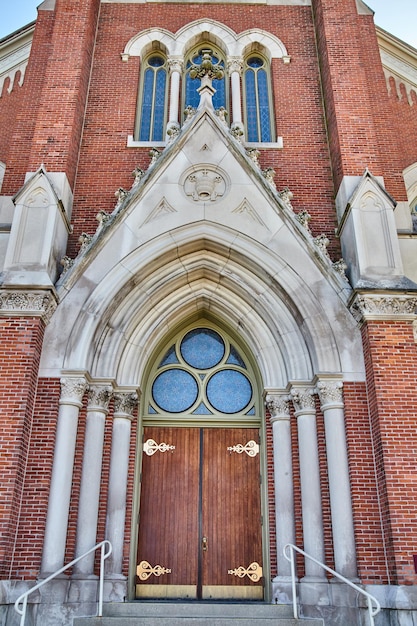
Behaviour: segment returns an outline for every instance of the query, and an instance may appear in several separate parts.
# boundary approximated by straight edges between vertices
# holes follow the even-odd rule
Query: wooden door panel
[[[138,546],[138,564],[145,561],[153,567],[158,565],[171,571],[158,576],[154,572],[143,581],[137,580],[137,596],[165,597],[171,593],[165,586],[196,588],[197,575],[198,527],[199,459],[199,434],[197,429],[175,428],[153,428],[149,427],[144,429],[144,441],[151,439],[159,444],[165,443],[176,448],[164,452],[159,450],[150,456],[143,454]],[[179,589],[177,594],[186,596],[193,593],[191,589]],[[177,595],[176,591],[172,588],[172,594]]]
[[[204,456],[202,490],[203,496],[202,531],[208,542],[208,549],[203,554],[203,571],[202,578],[205,597],[262,597],[263,580],[254,583],[247,575],[240,576],[229,573],[229,570],[246,569],[251,564],[255,562],[262,566],[261,515],[260,488],[260,471],[259,454],[252,458],[244,452],[229,451],[228,448],[240,444],[244,446],[250,440],[259,441],[258,429],[204,429]],[[259,587],[254,593],[246,588]],[[233,587],[241,587],[241,592],[237,589],[233,592]]]

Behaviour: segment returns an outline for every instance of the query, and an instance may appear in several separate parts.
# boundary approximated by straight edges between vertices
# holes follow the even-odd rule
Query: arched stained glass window
[[[139,115],[139,126],[137,135],[139,141],[162,141],[164,138],[166,105],[167,91],[167,74],[166,59],[160,54],[153,53],[144,60],[143,67],[141,89],[141,101]]]
[[[184,420],[198,421],[210,419],[223,419],[222,414],[229,419],[245,420],[245,416],[255,416],[257,412],[257,401],[252,371],[245,358],[235,344],[230,341],[223,333],[206,326],[199,326],[180,334],[174,342],[159,357],[148,386],[146,412],[149,417],[160,416],[165,419],[179,417]]]
[[[201,80],[198,78],[191,79],[190,75],[190,68],[194,65],[201,65],[204,51],[209,51],[211,56],[211,61],[213,65],[224,69],[225,65],[223,56],[219,51],[211,46],[200,46],[191,53],[186,60],[185,92],[184,93],[184,108],[190,106],[197,108],[200,101],[200,97],[197,90],[201,85]],[[215,110],[221,107],[227,108],[226,104],[227,100],[226,87],[226,73],[222,79],[214,79],[212,84],[216,91],[213,97],[213,106]]]
[[[252,54],[245,60],[244,81],[245,113],[246,130],[248,142],[270,142],[274,141],[272,129],[271,100],[269,70],[268,62],[261,56]]]

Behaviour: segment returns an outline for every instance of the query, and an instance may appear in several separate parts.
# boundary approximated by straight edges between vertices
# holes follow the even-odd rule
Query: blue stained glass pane
[[[247,60],[247,65],[253,68],[259,68],[263,66],[264,64],[264,62],[262,58],[258,57],[252,57]]]
[[[226,108],[225,85],[225,78],[219,80],[215,78],[212,83],[214,88],[217,90],[213,97],[213,107],[218,110],[221,106]]]
[[[246,106],[246,121],[248,141],[251,142],[255,142],[259,141],[257,123],[257,112],[255,86],[255,73],[251,70],[247,70],[245,73],[245,84]]]
[[[160,364],[159,363],[159,367],[170,364],[177,363],[179,362],[176,354],[175,347],[176,346],[171,346],[171,347],[164,356]]]
[[[238,353],[236,349],[232,346],[230,346],[230,352],[229,356],[227,360],[227,364],[234,364],[246,369],[246,366],[244,362]]]
[[[163,140],[164,130],[165,95],[166,83],[166,72],[163,68],[157,71],[156,78],[154,109],[154,123],[153,127],[152,140],[157,141]]]
[[[253,407],[245,414],[248,415],[255,415],[255,407]]]
[[[152,395],[155,402],[162,410],[173,413],[179,413],[187,410],[193,405],[197,398],[198,390],[197,382],[191,374],[181,369],[171,369],[163,372],[158,375],[155,380],[152,387]]]
[[[258,90],[259,112],[261,135],[261,141],[266,142],[271,142],[270,121],[270,115],[269,104],[267,75],[264,69],[259,70],[257,75],[258,81]]]
[[[208,369],[218,364],[223,358],[225,351],[225,346],[223,341],[219,334],[212,330],[204,328],[195,329],[187,333],[182,341],[180,346],[181,354],[185,361],[192,367],[199,369]]]
[[[150,138],[150,132],[152,112],[153,96],[154,73],[152,69],[148,68],[145,72],[143,87],[142,105],[141,114],[141,121],[139,137],[139,141],[148,141]]]
[[[223,370],[214,374],[208,382],[206,390],[207,397],[211,405],[217,410],[223,413],[229,414],[241,411],[245,408],[252,398],[252,387],[250,382],[244,374],[235,370]]]
[[[201,82],[198,78],[192,79],[187,73],[186,80],[186,93],[185,102],[186,106],[191,106],[197,108],[199,103],[200,97],[197,91],[201,84]]]
[[[148,405],[148,413],[151,414],[156,414],[156,412],[154,408],[150,405]]]
[[[148,65],[152,66],[153,67],[160,67],[164,64],[164,60],[163,58],[158,56],[155,56],[148,59]]]
[[[205,403],[201,403],[197,408],[192,414],[195,415],[212,415],[212,412],[203,404]]]

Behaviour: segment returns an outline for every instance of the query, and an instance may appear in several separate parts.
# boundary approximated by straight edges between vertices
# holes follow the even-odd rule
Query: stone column
[[[97,526],[101,479],[105,419],[108,412],[108,407],[112,392],[112,388],[109,384],[94,383],[90,384],[87,411],[80,493],[77,524],[76,557],[80,556],[96,544]],[[95,553],[91,554],[77,563],[73,569],[73,574],[77,577],[93,576]]]
[[[232,128],[238,128],[243,131],[241,95],[241,75],[243,67],[243,59],[240,57],[232,57],[228,59],[228,68],[230,76],[231,84],[232,112]]]
[[[171,134],[177,134],[179,130],[179,116],[180,80],[183,69],[183,63],[182,59],[172,57],[168,59],[168,64],[170,72],[170,94],[169,111],[167,129],[168,140]]]
[[[278,579],[291,577],[291,568],[290,564],[283,554],[283,548],[288,543],[295,544],[294,502],[291,435],[289,403],[288,395],[275,393],[266,396],[266,404],[271,416],[270,420],[272,425],[273,435],[274,475],[276,523],[277,560],[278,564]]]
[[[60,569],[64,564],[66,540],[75,450],[79,411],[82,406],[82,399],[87,387],[87,380],[83,377],[66,377],[61,379],[61,395],[59,403],[59,409],[54,457],[47,516],[41,569],[42,575],[47,575]]]
[[[111,556],[105,562],[106,574],[113,578],[122,577],[122,569],[125,523],[127,482],[130,446],[131,422],[133,418],[133,412],[138,402],[138,395],[130,391],[116,393],[114,397],[114,410],[109,481],[106,528],[106,538],[111,542],[113,549]]]
[[[299,452],[301,489],[304,549],[306,553],[323,563],[325,558],[321,497],[319,462],[317,441],[316,418],[314,395],[314,388],[293,386],[291,390],[291,394],[295,410],[295,415],[297,419]],[[306,579],[322,580],[325,578],[323,569],[307,558],[305,564],[305,571]]]
[[[341,380],[324,380],[317,381],[317,389],[325,422],[325,432],[331,509],[335,565],[337,572],[348,578],[357,578],[357,569],[353,519],[345,429],[343,397],[342,393],[343,385]]]

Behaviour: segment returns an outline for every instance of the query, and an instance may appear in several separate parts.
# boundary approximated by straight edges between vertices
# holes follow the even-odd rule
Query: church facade
[[[2,625],[18,623],[13,604],[21,593],[107,539],[113,549],[105,563],[104,602],[166,600],[292,603],[289,543],[305,551],[296,558],[297,594],[302,616],[323,619],[326,626],[367,624],[366,602],[321,564],[370,592],[382,605],[376,624],[409,626],[417,619],[417,499],[415,391],[417,355],[417,51],[374,25],[372,10],[360,0],[226,0],[195,3],[184,0],[46,0],[39,6],[37,21],[0,41],[0,365],[1,369],[0,606]],[[74,617],[96,615],[98,553],[92,552],[27,600],[31,624],[70,626]]]

